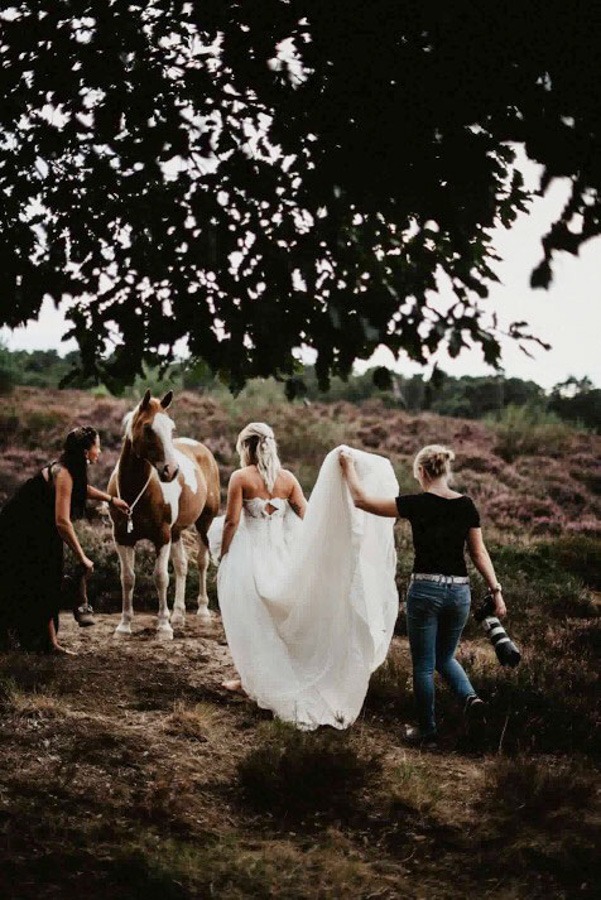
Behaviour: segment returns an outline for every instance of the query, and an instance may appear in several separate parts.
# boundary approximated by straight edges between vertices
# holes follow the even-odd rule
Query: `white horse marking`
[[[196,473],[196,469],[192,460],[186,455],[174,447],[176,460],[184,479],[185,484],[189,487],[192,492],[195,494],[198,488],[198,483]]]
[[[188,445],[195,446],[199,446],[200,442],[190,438],[182,437],[178,437],[177,439],[179,443],[182,443]]]
[[[131,634],[131,622],[133,618],[133,596],[135,581],[135,569],[134,565],[135,555],[135,549],[117,544],[116,547],[119,559],[121,574],[123,604],[121,620],[115,631],[116,634],[127,635]]]
[[[175,593],[173,609],[171,620],[172,626],[181,626],[185,624],[185,586],[188,567],[188,560],[186,550],[181,539],[172,543],[171,552],[171,558],[175,573]]]
[[[179,513],[179,498],[183,489],[176,478],[175,480],[169,483],[159,482],[165,503],[170,505],[171,513],[171,526],[176,521]]]
[[[175,470],[177,465],[175,448],[173,447],[172,433],[175,427],[173,420],[165,413],[156,413],[152,423],[152,429],[160,439],[162,443],[165,455],[165,462]]]
[[[159,600],[157,637],[164,639],[173,639],[173,630],[169,622],[170,616],[167,601],[167,589],[169,580],[168,569],[168,562],[171,550],[171,541],[161,547],[158,551],[154,569],[154,578]]]

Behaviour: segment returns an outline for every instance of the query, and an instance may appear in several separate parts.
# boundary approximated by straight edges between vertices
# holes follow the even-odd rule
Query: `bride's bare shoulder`
[[[297,479],[295,475],[289,470],[285,469],[280,469],[280,472],[278,474],[278,480],[280,480],[280,485],[285,488],[291,491],[297,483]]]
[[[231,474],[229,482],[231,486],[238,485],[243,485],[248,482],[249,478],[248,467],[245,468],[237,469]]]
[[[263,483],[260,475],[255,466],[248,466],[235,470],[230,477],[230,485],[242,488],[243,491],[260,492]]]

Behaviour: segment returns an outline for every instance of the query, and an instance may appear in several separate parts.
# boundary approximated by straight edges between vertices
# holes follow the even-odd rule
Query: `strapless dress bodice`
[[[243,501],[246,514],[253,519],[267,519],[280,518],[285,514],[287,502],[284,498],[257,498],[247,499]]]

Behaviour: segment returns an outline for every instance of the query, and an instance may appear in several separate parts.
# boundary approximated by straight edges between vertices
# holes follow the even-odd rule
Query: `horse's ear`
[[[151,392],[148,388],[140,404],[140,408],[141,410],[145,410],[148,406],[151,398]]]
[[[168,409],[172,402],[173,398],[173,391],[169,391],[163,398],[161,401],[161,408]]]

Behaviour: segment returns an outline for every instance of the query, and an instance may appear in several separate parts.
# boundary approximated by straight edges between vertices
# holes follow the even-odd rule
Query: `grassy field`
[[[16,652],[0,654],[0,896],[10,898],[281,898],[593,897],[599,885],[599,661],[601,638],[601,438],[549,422],[510,417],[497,424],[408,414],[371,401],[363,405],[286,405],[275,385],[251,386],[239,399],[181,394],[171,410],[179,435],[200,438],[212,449],[220,465],[223,491],[237,462],[234,447],[237,431],[251,419],[273,424],[283,458],[309,493],[324,453],[343,442],[387,455],[394,465],[402,490],[414,490],[410,462],[415,452],[427,442],[447,442],[457,451],[457,488],[472,495],[481,510],[485,535],[511,610],[506,626],[524,654],[517,670],[502,669],[476,623],[470,623],[460,649],[461,660],[491,709],[486,733],[467,734],[455,703],[442,686],[437,694],[442,743],[435,753],[408,748],[402,741],[403,724],[412,720],[411,670],[402,613],[386,663],[374,674],[361,718],[348,732],[298,733],[242,698],[225,693],[219,683],[234,672],[219,618],[204,626],[194,615],[196,570],[190,567],[187,624],[168,645],[154,640],[156,605],[150,549],[140,551],[133,636],[124,642],[113,637],[119,609],[118,569],[106,516],[97,507],[77,530],[97,565],[89,596],[98,613],[96,626],[80,630],[66,610],[61,617],[63,641],[80,655],[58,659]],[[103,488],[120,450],[123,417],[131,402],[85,393],[18,390],[0,404],[0,504],[21,480],[58,452],[67,428],[89,422],[101,430],[104,453],[90,480]],[[399,592],[404,595],[411,564],[407,526],[397,524]],[[211,605],[217,611],[214,568],[210,576]],[[483,594],[480,578],[473,577],[474,595]]]

